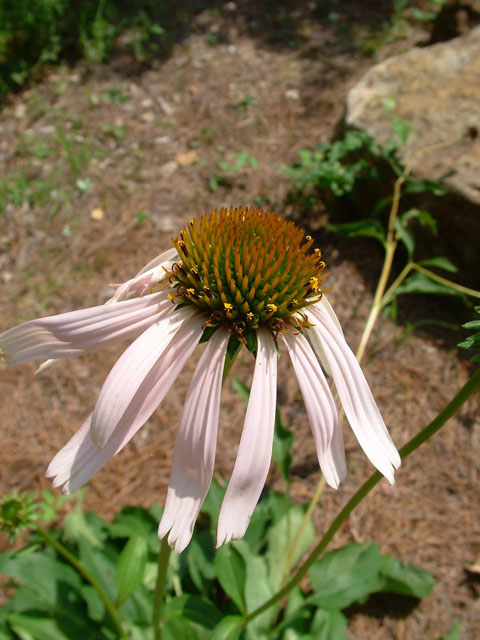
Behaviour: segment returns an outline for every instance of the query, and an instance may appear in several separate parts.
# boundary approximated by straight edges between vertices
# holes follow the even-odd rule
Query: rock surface
[[[366,131],[382,145],[393,137],[392,124],[397,118],[411,123],[411,130],[406,144],[401,150],[399,155],[404,164],[410,166],[416,176],[437,181],[475,205],[480,206],[480,26],[453,40],[423,48],[416,48],[377,64],[352,88],[348,96],[345,125]]]

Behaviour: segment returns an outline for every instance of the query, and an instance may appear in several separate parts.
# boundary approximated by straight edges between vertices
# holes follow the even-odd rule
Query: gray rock
[[[405,166],[411,166],[414,175],[441,183],[473,205],[480,205],[480,26],[465,35],[449,41],[422,48],[416,48],[377,64],[352,88],[348,96],[345,120],[346,126],[366,131],[382,145],[393,137],[392,125],[396,118],[411,123],[411,131],[406,144],[398,155]]]

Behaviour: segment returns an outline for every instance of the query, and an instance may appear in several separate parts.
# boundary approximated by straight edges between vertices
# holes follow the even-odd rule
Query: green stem
[[[281,590],[265,603],[244,618],[244,626],[272,606],[276,604],[296,586],[325,549],[352,512],[381,480],[383,476],[376,470],[350,499],[334,520],[320,541],[311,552],[292,578]],[[433,421],[425,427],[405,445],[400,450],[400,455],[403,460],[435,434],[460,408],[480,387],[480,368],[478,368],[451,401]]]
[[[304,531],[309,522],[312,517],[313,512],[318,503],[323,492],[326,486],[325,478],[322,475],[321,477],[314,495],[310,503],[306,513],[298,530],[294,541],[287,557],[282,584],[286,584],[288,576],[289,575],[293,564],[297,549],[303,536]]]
[[[385,292],[383,297],[381,301],[381,308],[385,307],[391,300],[395,291],[407,276],[413,267],[413,262],[408,262],[397,277]]]
[[[381,274],[377,286],[374,297],[373,303],[362,334],[356,356],[359,362],[363,357],[369,339],[379,313],[382,307],[382,301],[390,274],[397,245],[397,241],[395,238],[395,221],[398,213],[401,196],[401,188],[405,180],[405,174],[397,179],[394,186],[394,190],[388,224],[386,242],[386,252]]]
[[[411,267],[416,270],[427,275],[430,278],[453,289],[470,296],[480,298],[480,291],[468,288],[442,277],[416,263],[411,263]]]
[[[166,582],[169,559],[171,550],[167,542],[167,538],[164,537],[161,542],[161,546],[158,558],[158,565],[156,582],[154,595],[153,624],[155,640],[161,640],[161,627],[160,612],[162,607],[164,590]]]
[[[118,612],[113,603],[97,580],[65,546],[58,541],[44,528],[36,523],[36,530],[42,536],[46,543],[51,546],[72,565],[85,580],[90,583],[95,590],[105,606],[119,635],[120,640],[127,640],[127,636],[123,628]]]

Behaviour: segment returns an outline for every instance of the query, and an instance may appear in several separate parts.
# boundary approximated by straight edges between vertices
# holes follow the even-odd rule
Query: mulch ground
[[[381,3],[344,3],[343,8],[319,14],[313,3],[297,8],[290,2],[276,12],[267,2],[264,12],[247,2],[213,4],[191,18],[167,57],[143,67],[120,51],[108,65],[88,69],[81,64],[53,69],[41,82],[12,98],[0,114],[0,162],[10,195],[0,230],[0,297],[2,330],[27,319],[102,303],[109,297],[108,282],[123,282],[160,251],[170,246],[170,238],[192,217],[216,207],[233,204],[260,204],[310,227],[328,262],[332,301],[352,348],[356,347],[367,315],[382,257],[374,243],[340,241],[326,231],[322,220],[305,217],[298,205],[286,205],[288,182],[280,168],[296,160],[298,150],[330,138],[341,116],[348,89],[376,59],[360,53],[360,43],[383,30],[391,16]],[[400,468],[394,488],[384,481],[354,513],[333,544],[377,539],[383,551],[432,571],[437,583],[431,595],[420,603],[379,597],[349,611],[351,637],[360,640],[441,639],[459,618],[464,640],[476,639],[480,622],[478,574],[467,571],[480,556],[479,463],[480,429],[478,396],[462,409],[434,439],[417,452]],[[105,376],[121,350],[110,349],[103,353],[66,361],[33,378],[34,365],[0,369],[2,444],[0,452],[1,492],[50,488],[43,474],[49,461],[91,410]],[[414,299],[403,303],[398,326],[385,319],[373,337],[363,366],[395,443],[401,446],[444,407],[468,377],[468,365],[455,348],[456,337],[434,332],[414,333],[408,330],[412,321],[438,315],[460,324],[464,310],[443,301]],[[194,362],[190,362],[161,407],[131,443],[90,482],[85,505],[108,518],[125,504],[164,502],[176,430]],[[309,500],[320,477],[305,410],[286,358],[280,358],[279,399],[284,422],[295,431],[293,493],[297,500]],[[349,476],[338,491],[326,490],[315,517],[319,534],[371,470],[347,425],[345,431]],[[245,408],[227,381],[222,398],[217,471],[226,478],[232,469]],[[376,58],[407,48],[426,35],[411,25],[407,32],[378,48]],[[244,353],[231,373],[250,383],[252,360]],[[228,173],[217,164],[222,161],[232,166],[245,154],[257,160]],[[34,206],[16,204],[11,190],[29,190]],[[268,485],[281,486],[273,470]]]

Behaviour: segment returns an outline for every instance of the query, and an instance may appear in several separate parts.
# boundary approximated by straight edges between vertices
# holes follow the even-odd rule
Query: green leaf
[[[433,588],[434,584],[433,576],[428,572],[420,568],[410,564],[401,564],[399,560],[387,554],[380,556],[381,563],[380,574],[385,577],[385,583],[382,588],[383,592],[395,593],[420,599],[429,595]]]
[[[241,616],[226,616],[217,624],[209,638],[209,640],[239,640],[243,627],[243,620]]]
[[[404,245],[406,249],[408,256],[410,259],[413,257],[415,246],[415,241],[413,233],[410,231],[402,220],[397,217],[394,222],[394,227],[396,232],[399,239]]]
[[[454,625],[450,631],[449,631],[444,640],[461,640],[461,623],[459,619]]]
[[[162,626],[162,640],[199,640],[199,636],[193,627],[186,619],[179,617],[174,617],[167,620]]]
[[[116,581],[117,593],[117,602],[120,606],[135,590],[142,582],[144,575],[148,552],[148,548],[146,539],[140,536],[133,536],[129,540],[120,554],[117,565]]]
[[[244,559],[236,549],[230,544],[220,547],[217,551],[215,558],[215,566],[217,577],[223,589],[236,605],[243,615],[246,613],[245,591],[246,573],[246,567]]]
[[[373,219],[364,220],[334,225],[329,225],[330,230],[346,237],[353,238],[362,236],[375,238],[381,242],[384,247],[386,246],[385,232],[380,221]]]
[[[12,613],[8,618],[8,622],[17,635],[23,640],[73,640],[80,639],[80,635],[73,638],[68,636],[61,632],[54,620],[49,617],[37,615],[28,615],[17,613]]]
[[[188,547],[187,554],[187,565],[190,577],[197,588],[202,594],[208,596],[210,591],[210,586],[215,577],[214,558],[215,554],[214,549],[214,541],[210,531],[198,531],[192,539]]]
[[[288,510],[273,525],[269,527],[267,534],[267,560],[269,568],[269,573],[270,583],[275,591],[281,588],[285,572],[288,559],[298,532],[304,520],[306,509],[304,505],[292,504]],[[291,560],[292,567],[309,549],[314,540],[314,530],[313,523],[309,520],[302,534],[292,559]]]
[[[398,295],[416,293],[424,294],[457,296],[464,297],[461,293],[451,287],[433,280],[424,273],[416,272],[406,278],[396,289],[395,294]]]
[[[338,550],[328,553],[313,565],[309,571],[310,578],[314,593],[306,599],[309,604],[314,604],[322,608],[341,610],[354,603],[362,603],[366,601],[370,594],[380,590],[385,580],[379,575],[381,563],[378,545],[374,543],[353,543]]]
[[[264,558],[252,552],[245,540],[239,540],[232,543],[235,549],[240,553],[244,560],[246,568],[245,591],[245,601],[248,612],[252,611],[272,597],[274,592],[268,579],[267,574],[267,564]],[[268,631],[271,627],[279,607],[272,607],[252,620],[248,626],[249,631],[257,637],[263,632]]]
[[[427,267],[433,267],[441,269],[451,273],[457,273],[458,269],[450,260],[442,256],[437,257],[425,260],[419,261],[418,264]]]
[[[284,482],[287,487],[290,485],[290,477],[289,473],[292,460],[291,449],[295,437],[292,431],[283,425],[279,411],[277,408],[275,416],[275,423],[272,456],[278,466]]]
[[[25,584],[45,602],[55,605],[58,599],[58,593],[59,585],[64,585],[63,590],[67,585],[79,592],[83,582],[78,573],[64,563],[52,557],[47,556],[44,552],[36,551],[36,552],[16,554],[1,566],[1,573],[9,576]]]
[[[346,632],[347,626],[347,619],[341,612],[318,609],[314,616],[311,627],[315,640],[349,640],[348,636]]]
[[[96,579],[106,592],[109,598],[114,602],[115,596],[116,570],[117,555],[112,548],[106,546],[100,549],[96,547],[91,546],[88,541],[80,540],[79,545],[79,558],[82,563],[87,569]]]
[[[221,619],[222,615],[221,611],[209,600],[203,597],[191,594],[186,594],[174,598],[164,605],[161,613],[162,619],[167,620],[175,618],[182,618],[199,625],[204,628],[210,630],[214,628]]]
[[[412,123],[397,116],[394,121],[392,125],[392,130],[395,135],[399,141],[401,145],[405,145],[408,139],[408,137],[412,128]]]

